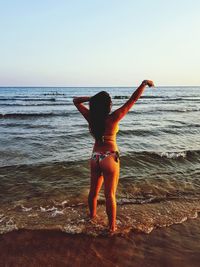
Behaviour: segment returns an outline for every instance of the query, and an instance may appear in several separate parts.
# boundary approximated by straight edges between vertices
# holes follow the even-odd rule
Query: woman
[[[104,190],[106,201],[106,208],[109,224],[109,230],[113,233],[116,229],[116,192],[119,176],[120,165],[118,148],[116,142],[116,134],[118,131],[118,123],[128,112],[133,105],[140,97],[146,86],[150,87],[154,86],[153,82],[149,80],[144,80],[134,93],[132,95],[126,103],[112,113],[111,112],[112,101],[108,93],[103,91],[91,97],[75,97],[73,100],[74,104],[87,121],[88,122],[90,131],[95,139],[92,155],[90,160],[91,180],[90,190],[88,200],[91,220],[96,217],[97,200],[98,194],[104,180]],[[82,103],[89,102],[89,109]]]

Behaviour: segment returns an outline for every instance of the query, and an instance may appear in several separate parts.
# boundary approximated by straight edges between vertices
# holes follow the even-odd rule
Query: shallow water
[[[88,160],[92,150],[93,140],[89,133],[87,124],[72,104],[72,96],[85,95],[92,95],[99,91],[104,90],[108,91],[113,99],[113,110],[123,104],[132,93],[133,88],[0,88],[0,214],[0,232],[4,233],[18,228],[35,229],[60,229],[68,233],[81,233],[92,235],[102,235],[107,227],[103,191],[100,192],[99,205],[99,218],[95,225],[87,220],[87,197],[89,185],[89,169]],[[162,87],[154,89],[147,89],[144,95],[120,123],[120,129],[117,139],[121,156],[121,169],[119,186],[117,191],[118,213],[118,232],[127,234],[130,230],[149,233],[156,228],[180,223],[190,218],[197,218],[200,207],[200,87]]]

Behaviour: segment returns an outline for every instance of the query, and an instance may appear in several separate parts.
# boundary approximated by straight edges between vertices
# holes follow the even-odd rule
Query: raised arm
[[[150,87],[154,86],[154,85],[153,81],[148,80],[144,80],[141,84],[131,96],[127,102],[119,108],[112,113],[112,116],[115,121],[118,121],[122,119],[128,112],[135,103],[140,97],[142,94],[144,90],[147,85]]]
[[[73,102],[76,107],[79,111],[84,117],[88,122],[89,124],[89,109],[82,103],[87,102],[90,100],[90,97],[85,96],[83,97],[75,97],[73,98]]]

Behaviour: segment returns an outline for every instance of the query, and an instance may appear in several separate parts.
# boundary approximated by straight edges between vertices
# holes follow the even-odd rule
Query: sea
[[[98,217],[95,223],[88,220],[88,212],[87,199],[90,182],[90,176],[89,161],[94,142],[93,138],[89,132],[87,123],[83,117],[77,110],[73,104],[73,96],[91,96],[100,91],[106,91],[111,95],[113,103],[112,110],[116,109],[125,103],[137,87],[0,87],[0,234],[4,234],[14,230],[23,229],[35,230],[40,229],[58,229],[69,234],[82,234],[88,236],[100,236],[105,235],[108,224],[105,208],[105,200],[103,187],[99,195],[98,206]],[[200,87],[185,86],[147,88],[143,95],[119,124],[120,129],[117,136],[117,141],[120,152],[120,161],[121,167],[119,183],[117,191],[117,233],[124,235],[130,233],[142,233],[149,234],[156,229],[165,229],[176,224],[181,224],[187,220],[196,220],[200,211]]]

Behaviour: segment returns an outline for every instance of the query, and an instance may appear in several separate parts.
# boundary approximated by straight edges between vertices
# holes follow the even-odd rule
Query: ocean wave
[[[122,153],[121,158],[120,156],[121,160],[123,166],[129,168],[135,168],[135,174],[136,178],[139,174],[140,176],[141,171],[145,173],[142,175],[144,175],[151,172],[156,169],[161,168],[161,169],[169,167],[174,169],[174,176],[178,167],[181,171],[185,171],[187,168],[191,168],[191,166],[195,166],[195,164],[199,164],[200,162],[200,151],[198,150],[188,150],[186,151],[152,151],[130,152],[123,155]]]
[[[50,112],[48,113],[8,113],[2,114],[1,112],[0,116],[0,120],[2,117],[2,119],[13,118],[17,118],[21,119],[23,118],[40,117],[45,117],[62,116],[67,117],[71,115],[71,114],[75,115],[72,112],[68,113],[63,112],[61,113]]]
[[[73,98],[74,97],[69,95],[63,94],[50,94],[46,93],[48,94],[44,94],[36,96],[18,96],[2,97],[1,95],[0,100],[0,101],[5,102],[9,101],[36,102],[47,102],[45,101],[51,102],[58,101],[62,99],[65,100],[72,102]],[[200,101],[199,94],[198,96],[190,97],[186,96],[176,97],[165,96],[155,95],[143,95],[139,98],[144,99],[155,99],[159,101],[160,100],[164,102],[181,102],[179,101],[188,102],[198,102]],[[124,99],[129,99],[130,97],[130,95],[116,95],[112,96],[112,98],[117,100]]]
[[[166,99],[170,98],[167,96],[163,96],[149,95],[142,95],[141,98],[146,99],[165,99],[168,98]]]
[[[135,136],[143,136],[158,135],[160,134],[158,130],[156,128],[154,129],[138,129],[124,130],[120,129],[119,136],[120,138],[120,136],[125,137],[126,135],[126,137],[134,135]]]
[[[146,99],[160,99],[167,98],[169,97],[163,96],[156,96],[150,95],[152,96],[145,95],[147,96],[141,96],[141,98]],[[112,97],[114,98],[112,99],[129,99],[130,97],[131,96],[121,95],[116,95]]]
[[[79,113],[74,109],[66,113],[66,112],[59,111],[57,112],[39,112],[25,113],[20,112],[12,113],[0,113],[0,119],[2,118],[6,119],[7,118],[19,118],[38,117],[42,117],[59,116],[63,117],[70,116],[74,116]],[[158,112],[169,112],[180,113],[199,112],[200,110],[200,108],[194,107],[196,108],[168,109],[162,109],[158,108],[154,110],[137,110],[135,109],[130,111],[129,113],[130,115],[135,113],[138,114],[142,114],[146,113],[151,114],[155,114]],[[44,105],[42,103],[41,106],[61,106],[71,105],[71,103],[66,104],[68,103],[62,104],[64,103],[60,103],[56,104],[50,104]],[[36,106],[34,107],[40,106],[40,105],[28,105],[31,106]]]
[[[56,101],[56,98],[54,97],[49,98],[45,98],[37,97],[39,98],[25,97],[10,97],[6,98],[0,98],[0,101],[34,101],[32,102],[39,101]]]
[[[187,154],[187,151],[182,151],[180,152],[162,152],[159,154],[161,157],[165,157],[169,159],[185,158],[186,158]]]
[[[108,229],[107,218],[105,211],[105,205],[100,204],[98,207],[98,217],[94,220],[90,220],[87,214],[88,206],[65,207],[60,208],[48,206],[49,207],[43,207],[42,210],[37,207],[30,209],[30,207],[23,207],[23,210],[9,209],[8,214],[4,213],[1,213],[1,221],[0,234],[5,233],[17,229],[30,229],[34,230],[39,229],[59,229],[66,233],[75,234],[79,234],[79,233],[87,235],[98,236],[105,235]],[[185,200],[173,200],[160,203],[144,203],[140,205],[130,204],[118,205],[117,226],[118,229],[116,234],[126,234],[131,231],[148,234],[155,229],[182,223],[188,219],[193,219],[197,218],[200,211],[200,200],[189,201]]]
[[[191,161],[194,164],[200,162],[200,150],[186,150],[182,151],[146,151],[134,152],[120,153],[120,158],[123,163],[124,168],[128,165],[130,168],[131,166],[135,167],[139,164],[143,164],[143,168],[147,164],[151,164],[153,168],[158,164],[167,165],[172,163],[176,164],[177,163],[183,163],[183,166],[187,167],[187,161]],[[37,162],[37,163],[9,165],[1,166],[0,169],[4,172],[11,172],[16,171],[15,168],[19,169],[23,168],[27,169],[36,167],[37,168],[63,168],[64,165],[66,169],[69,165],[70,169],[74,165],[75,169],[77,165],[83,166],[88,163],[88,159],[79,159],[75,158],[72,161],[70,157],[69,161],[57,161],[42,163]],[[85,137],[89,133],[85,132]],[[148,165],[148,169],[150,166]]]
[[[173,133],[176,129],[181,129],[185,130],[187,128],[191,130],[191,132],[193,128],[198,128],[200,127],[200,123],[198,124],[199,123],[194,123],[186,122],[188,123],[184,122],[183,123],[181,122],[177,122],[182,125],[175,125],[173,124],[166,127],[172,129]],[[164,129],[164,131],[166,130],[168,129]]]
[[[20,104],[16,103],[12,103],[2,104],[0,102],[0,107],[32,107],[39,106],[43,107],[48,106],[61,106],[72,105],[72,103],[62,102],[59,101],[59,104],[58,102],[54,103],[33,103],[35,104],[31,103],[32,104],[26,103]]]
[[[198,96],[190,97],[186,96],[176,97],[165,96],[157,95],[143,95],[139,98],[144,99],[154,99],[168,102],[169,100],[169,102],[174,101],[185,101],[196,102],[200,101],[199,94]],[[129,99],[130,97],[131,96],[123,95],[116,95],[112,97],[114,98],[112,99]]]
[[[51,93],[47,93],[41,94],[45,96],[50,96],[48,95],[53,96],[51,95],[56,96],[66,96],[66,94],[65,93],[53,92],[49,92]]]
[[[126,159],[133,158],[143,157],[144,161],[150,159],[150,158],[155,159],[157,158],[159,160],[160,158],[160,160],[164,158],[172,160],[182,159],[186,159],[195,158],[198,160],[199,160],[200,154],[200,150],[186,150],[184,151],[165,151],[161,152],[157,151],[151,151],[153,152],[147,151],[138,152],[128,153],[129,154],[122,156]]]
[[[128,138],[132,136],[137,137],[143,137],[149,136],[147,137],[155,136],[159,136],[163,134],[164,133],[172,134],[183,133],[185,134],[187,130],[187,134],[189,132],[194,133],[194,130],[200,128],[200,124],[192,124],[190,123],[186,124],[186,123],[183,125],[179,125],[171,124],[173,125],[168,125],[165,127],[146,128],[139,128],[135,127],[135,129],[128,129],[126,130],[120,129],[118,136],[122,138]]]
[[[176,109],[178,108],[174,109],[158,109],[155,111],[159,111],[163,112],[161,111],[168,112],[173,112],[177,113],[175,112],[179,113],[180,111],[180,113],[184,112],[182,113],[189,112],[187,113],[192,112],[196,112],[200,111],[200,108],[196,107],[193,107],[189,108],[182,108]]]
[[[145,114],[143,113],[151,114],[155,114],[159,112],[170,113],[182,113],[199,112],[200,110],[200,108],[198,107],[192,107],[184,108],[186,107],[174,108],[175,109],[171,108],[165,108],[165,105],[164,108],[156,107],[154,107],[154,109],[147,108],[147,109],[138,110],[134,109],[130,111],[129,110],[129,114],[135,114],[133,113],[140,114]]]
[[[184,97],[170,98],[163,99],[162,101],[167,101],[168,102],[175,101],[176,103],[176,101],[191,102],[200,102],[200,100],[199,96],[195,98]]]

